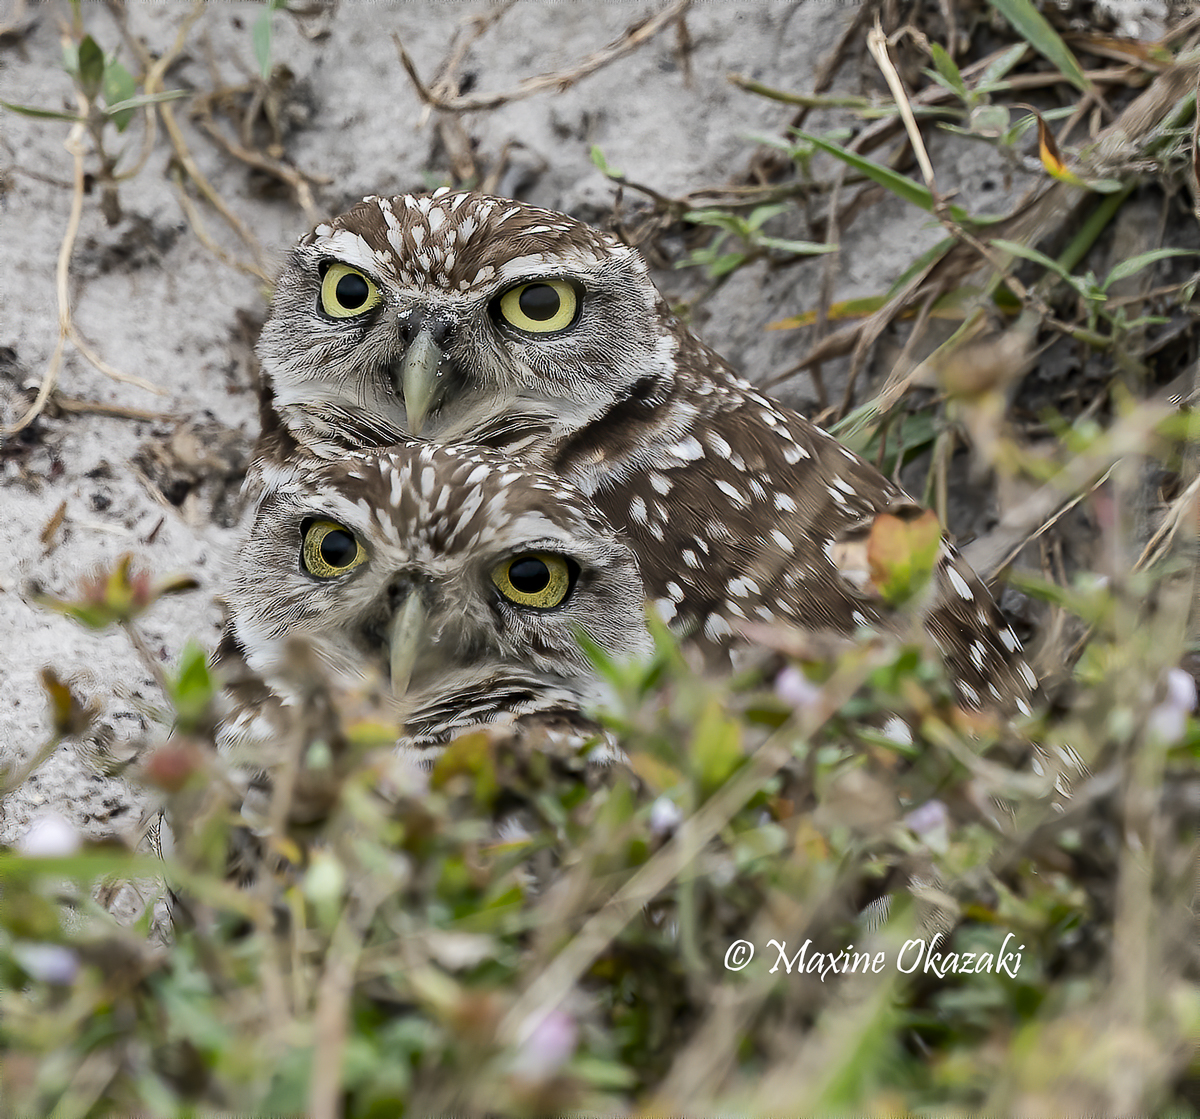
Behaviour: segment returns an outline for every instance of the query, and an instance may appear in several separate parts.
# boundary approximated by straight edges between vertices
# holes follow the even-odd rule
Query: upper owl
[[[709,657],[724,660],[745,622],[779,622],[846,633],[887,620],[865,584],[856,546],[879,513],[914,508],[902,490],[807,419],[758,393],[670,313],[636,250],[563,214],[477,193],[442,191],[431,194],[368,199],[302,239],[282,273],[257,352],[287,434],[316,455],[337,455],[342,447],[386,445],[409,433],[447,443],[478,443],[504,449],[575,484],[631,543],[647,590],[666,620]],[[961,698],[972,707],[997,702],[1025,710],[1035,679],[986,588],[947,544],[940,559],[926,627],[944,650]],[[264,457],[281,457],[267,436]]]
[[[405,434],[507,447],[541,436],[574,432],[602,417],[642,381],[647,392],[660,382],[672,356],[664,350],[657,295],[639,253],[561,214],[479,194],[443,193],[368,199],[301,240],[279,280],[258,351],[284,421],[300,441],[319,453],[332,443],[386,444]]]
[[[407,443],[379,455],[349,454],[341,462],[304,462],[275,473],[245,545],[237,552],[228,595],[232,622],[221,652],[226,668],[240,656],[284,700],[299,699],[304,685],[293,682],[288,642],[303,637],[334,673],[353,682],[373,674],[393,692],[399,718],[414,743],[438,743],[463,727],[542,712],[573,716],[602,696],[599,680],[578,641],[581,632],[614,658],[648,653],[644,592],[632,554],[584,497],[560,480],[483,449]],[[241,723],[253,722],[262,689],[242,697]]]

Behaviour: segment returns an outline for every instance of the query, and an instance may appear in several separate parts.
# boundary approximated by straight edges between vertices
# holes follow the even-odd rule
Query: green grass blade
[[[1195,250],[1171,248],[1161,248],[1140,254],[1123,261],[1114,267],[1105,280],[1102,285],[1105,290],[1119,280],[1135,274],[1144,268],[1160,260],[1181,255],[1195,255]]]
[[[928,212],[932,212],[934,208],[933,196],[927,188],[902,174],[817,136],[797,130],[794,134],[799,138],[847,164],[899,197]]]
[[[110,116],[147,105],[175,100],[188,96],[190,91],[181,89],[161,92],[155,94],[139,95],[117,102],[106,108],[105,113]]]
[[[1062,73],[1065,78],[1082,91],[1090,93],[1092,86],[1071,51],[1042,15],[1037,11],[1030,0],[989,0],[990,4],[1005,17],[1008,21],[1034,48],[1051,62]]]
[[[1020,243],[1002,239],[992,239],[991,244],[997,249],[1041,265],[1061,278],[1067,280],[1071,279],[1069,271],[1056,261],[1032,247]]]
[[[84,119],[78,115],[54,110],[42,109],[31,106],[27,106],[0,100],[0,106],[18,114],[35,118],[61,120],[76,123]]]

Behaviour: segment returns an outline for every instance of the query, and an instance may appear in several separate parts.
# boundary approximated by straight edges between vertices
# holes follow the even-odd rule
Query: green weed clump
[[[600,665],[617,699],[602,719],[629,763],[599,764],[590,741],[531,728],[474,731],[455,741],[427,772],[394,753],[395,728],[369,697],[334,692],[314,673],[309,703],[269,756],[247,759],[214,748],[220,685],[194,652],[164,678],[176,726],[147,741],[137,770],[165,805],[170,836],[162,860],[111,844],[85,844],[51,818],[0,859],[0,1072],[5,1112],[81,1114],[218,1108],[247,1114],[612,1111],[896,1110],[934,1107],[998,1110],[1185,1110],[1195,1101],[1200,993],[1195,911],[1197,723],[1186,688],[1169,670],[1178,647],[1177,603],[1160,582],[1160,610],[1132,612],[1147,588],[1078,587],[1071,601],[1096,629],[1075,678],[1085,697],[1014,726],[954,706],[935,651],[882,636],[830,655],[787,641],[728,686],[694,672],[665,633],[649,666]],[[160,877],[172,890],[173,927],[166,943],[151,936],[152,910],[123,926],[98,902],[120,882]],[[49,692],[64,735],[84,733],[89,717],[59,681]],[[87,617],[103,609],[101,588],[149,584],[127,573],[91,584]]]

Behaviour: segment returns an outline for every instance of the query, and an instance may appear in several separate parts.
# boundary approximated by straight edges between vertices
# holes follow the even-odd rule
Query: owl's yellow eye
[[[540,280],[515,286],[499,298],[498,308],[500,316],[510,325],[525,332],[538,333],[550,333],[560,331],[571,325],[576,316],[579,300],[575,288],[562,280]]]
[[[318,578],[327,579],[343,575],[366,561],[367,555],[357,538],[345,527],[332,521],[317,520],[308,524],[304,530],[301,553],[302,564],[308,573]]]
[[[504,560],[493,569],[491,576],[493,582],[507,600],[517,605],[545,609],[557,606],[564,601],[571,587],[571,571],[567,560],[562,556],[545,553],[526,553]]]
[[[322,311],[335,318],[348,318],[363,314],[379,303],[381,297],[377,286],[365,274],[349,265],[335,261],[327,268],[322,281],[320,296]]]

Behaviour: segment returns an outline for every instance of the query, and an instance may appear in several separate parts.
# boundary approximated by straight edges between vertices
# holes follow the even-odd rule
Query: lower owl
[[[271,717],[270,704],[301,704],[305,685],[296,679],[294,640],[301,639],[333,678],[354,685],[372,677],[389,686],[408,746],[436,747],[468,727],[537,717],[579,722],[585,709],[603,699],[603,687],[580,643],[581,635],[617,660],[649,655],[652,643],[645,625],[645,594],[633,554],[586,498],[562,480],[489,450],[411,442],[377,453],[348,453],[339,461],[298,460],[274,472],[248,539],[239,552],[227,595],[232,618],[217,661],[228,670],[240,657],[261,682],[229,686],[237,707],[224,726],[226,739],[270,737],[270,728],[254,724]]]

